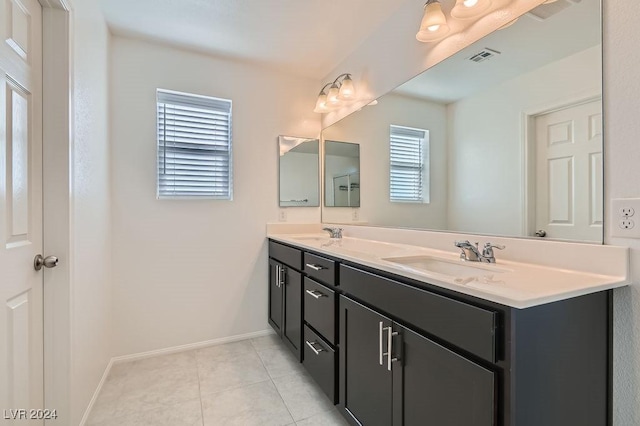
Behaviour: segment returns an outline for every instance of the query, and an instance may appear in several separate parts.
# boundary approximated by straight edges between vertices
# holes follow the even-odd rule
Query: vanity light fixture
[[[424,12],[419,31],[416,35],[416,39],[421,42],[430,42],[438,40],[442,38],[448,34],[449,28],[439,0],[427,0],[424,6]],[[466,0],[470,2],[474,0]]]
[[[338,108],[345,103],[356,99],[356,93],[351,74],[346,73],[340,75],[331,83],[327,83],[321,90],[318,96],[314,112],[319,113],[326,113]],[[324,91],[329,87],[328,93]]]
[[[456,0],[456,4],[451,11],[451,17],[458,19],[471,19],[479,16],[489,8],[491,4],[491,0]]]

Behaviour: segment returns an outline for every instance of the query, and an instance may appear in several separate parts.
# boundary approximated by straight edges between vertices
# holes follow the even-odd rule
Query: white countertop
[[[605,275],[500,259],[500,252],[496,252],[497,264],[491,264],[462,261],[456,253],[411,245],[348,237],[340,239],[331,239],[325,234],[302,234],[268,233],[268,238],[370,267],[490,301],[517,308],[526,308],[610,289],[626,286],[628,282],[627,276]],[[384,259],[411,256],[425,256],[457,264],[478,268],[477,276],[455,277],[395,263]]]

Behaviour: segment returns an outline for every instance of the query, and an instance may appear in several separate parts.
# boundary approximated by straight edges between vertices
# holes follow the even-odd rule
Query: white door
[[[28,420],[29,416],[41,414],[30,410],[43,408],[43,273],[35,271],[33,264],[35,255],[42,253],[43,241],[42,210],[42,109],[41,8],[37,0],[0,0],[0,388],[0,425],[30,425],[43,424],[43,420]]]
[[[536,195],[536,229],[545,231],[548,238],[601,242],[603,235],[603,203],[602,112],[600,100],[595,100],[536,117],[537,176]]]

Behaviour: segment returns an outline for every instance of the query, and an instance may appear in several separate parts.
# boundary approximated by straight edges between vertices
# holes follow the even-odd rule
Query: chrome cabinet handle
[[[319,270],[328,269],[320,265],[312,264],[307,263],[306,266],[316,271],[321,271]]]
[[[321,347],[318,349],[314,346],[319,344],[316,342],[305,341],[306,345],[317,355],[321,354],[320,353],[325,351],[325,349]]]
[[[281,269],[280,265],[276,265],[276,281],[275,283],[276,287],[280,287],[281,277]]]
[[[306,293],[310,295],[316,299],[319,299],[323,297],[329,297],[325,294],[320,292],[321,291],[311,290],[306,290]]]
[[[393,358],[392,355],[392,346],[393,342],[392,340],[393,336],[399,335],[397,334],[399,333],[393,331],[391,326],[383,329],[387,331],[387,351],[385,354],[387,357],[387,367],[388,371],[392,371],[392,362],[394,362],[398,360],[397,358]]]
[[[286,277],[286,267],[282,266],[280,268],[281,273],[280,274],[280,279],[279,284],[280,282],[280,287],[283,285],[285,285]]]
[[[382,367],[383,363],[383,355],[384,357],[383,348],[383,323],[381,320],[379,323],[379,363]]]

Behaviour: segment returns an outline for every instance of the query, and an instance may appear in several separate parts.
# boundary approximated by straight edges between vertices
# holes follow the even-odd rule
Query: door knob
[[[44,267],[49,268],[53,268],[57,266],[59,261],[58,257],[52,256],[47,256],[45,259],[41,254],[37,254],[34,259],[34,269],[37,271],[41,270]]]

